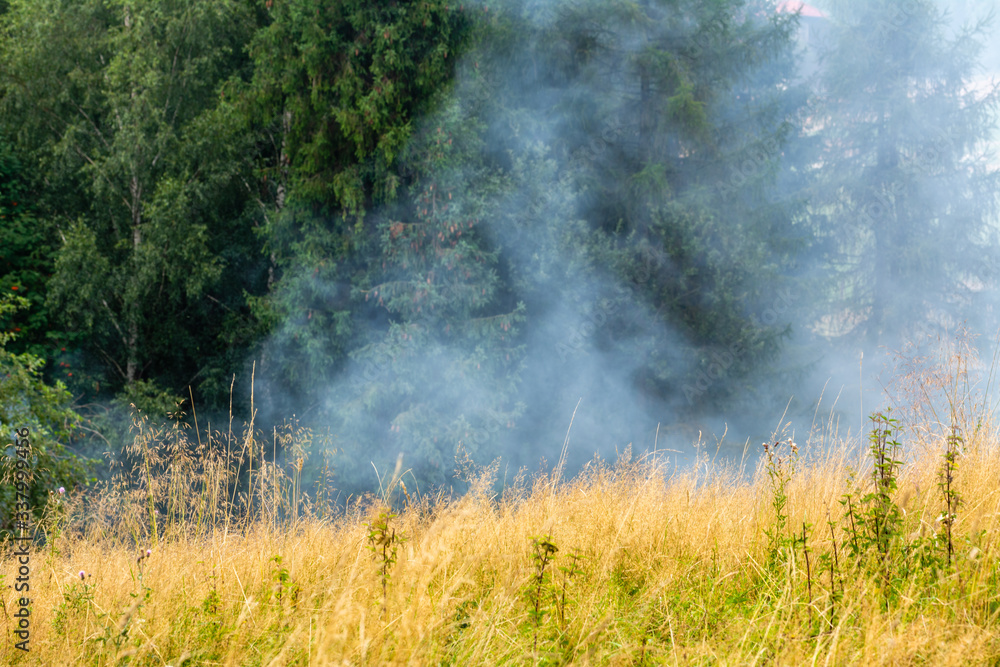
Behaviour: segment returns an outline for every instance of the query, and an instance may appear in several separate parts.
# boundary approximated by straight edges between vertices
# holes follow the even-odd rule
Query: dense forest
[[[0,0],[0,423],[4,432],[30,425],[48,472],[38,493],[79,478],[85,466],[65,453],[120,452],[132,404],[151,416],[220,427],[233,416],[268,432],[290,419],[328,437],[335,485],[347,494],[370,489],[399,458],[423,488],[450,483],[457,455],[485,464],[498,456],[511,471],[559,460],[573,419],[567,465],[575,470],[597,452],[675,446],[709,433],[765,437],[785,407],[811,415],[824,381],[858,371],[858,359],[965,326],[988,335],[996,331],[997,165],[993,152],[998,96],[983,59],[993,23],[928,0],[834,0],[814,6],[767,0],[79,0]]]

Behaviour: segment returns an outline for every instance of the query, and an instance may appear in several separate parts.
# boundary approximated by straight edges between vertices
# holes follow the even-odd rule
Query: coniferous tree
[[[971,25],[949,39],[945,16],[928,0],[900,3],[877,0],[832,3],[830,36],[823,60],[818,112],[813,122],[825,145],[814,171],[816,181],[811,207],[817,233],[824,239],[835,288],[827,294],[826,334],[845,337],[870,349],[880,344],[895,347],[919,334],[955,326],[970,318],[973,324],[985,324],[995,276],[993,267],[998,241],[995,225],[997,172],[989,166],[989,145],[999,99],[997,88],[976,75],[984,24]]]
[[[795,85],[791,52],[795,18],[777,14],[770,2],[555,3],[508,8],[514,49],[494,51],[486,66],[498,70],[491,136],[495,154],[518,156],[506,166],[521,185],[499,227],[521,241],[504,246],[509,277],[526,304],[527,328],[535,337],[527,367],[540,370],[530,381],[546,387],[531,404],[533,424],[551,422],[554,413],[567,420],[582,392],[587,392],[595,432],[606,438],[613,422],[621,435],[652,440],[657,420],[674,421],[679,409],[693,417],[753,391],[763,372],[776,358],[789,327],[796,275],[795,258],[807,241],[796,216],[800,206],[778,196],[774,185],[786,142],[806,97]]]
[[[762,20],[758,6],[735,1],[711,10],[694,1],[676,6],[557,2],[548,12],[515,3],[491,3],[481,17],[452,95],[468,117],[480,120],[481,149],[455,154],[471,192],[490,193],[493,203],[483,209],[481,241],[497,252],[499,313],[511,313],[514,303],[525,303],[516,343],[527,343],[522,372],[513,377],[502,362],[488,374],[463,379],[487,409],[505,415],[512,391],[527,407],[513,430],[472,425],[471,435],[514,464],[537,465],[539,457],[559,458],[566,422],[582,394],[589,400],[576,426],[583,459],[625,437],[652,436],[656,417],[669,417],[675,407],[706,411],[746,389],[746,379],[775,356],[788,325],[789,291],[779,289],[802,242],[793,205],[774,197],[772,188],[784,141],[803,96],[780,92],[793,70],[779,65],[795,20],[771,14]],[[424,377],[436,387],[441,363],[408,374],[396,371],[418,368],[414,361],[392,369],[403,356],[400,340],[411,340],[411,360],[435,358],[427,339],[385,338],[356,357],[362,369],[387,365],[369,378],[367,399],[383,398],[381,427],[400,442],[392,420]],[[429,265],[417,262],[426,225],[398,224],[382,227],[392,242],[373,255],[387,258],[386,271],[403,268],[392,255],[402,238],[412,267]],[[460,361],[475,356],[468,341],[453,336],[441,351]],[[443,463],[459,437],[440,438],[441,424],[421,429],[449,445],[433,461]],[[480,163],[500,177],[494,185],[468,177]],[[402,337],[408,316],[402,308],[388,318]],[[452,308],[441,322],[459,326],[466,315]],[[412,304],[413,284],[391,283]],[[449,412],[468,418],[468,400]],[[491,280],[482,283],[488,295],[495,289]],[[399,393],[389,377],[407,386]]]
[[[402,183],[396,164],[412,133],[412,123],[448,81],[468,22],[460,8],[444,1],[375,3],[359,0],[332,3],[315,0],[294,0],[269,5],[269,25],[258,33],[251,45],[255,66],[254,80],[243,94],[247,101],[247,120],[261,129],[268,145],[259,166],[265,224],[261,231],[271,264],[268,296],[253,301],[254,310],[270,335],[261,353],[264,375],[272,380],[266,401],[280,415],[295,404],[316,407],[318,395],[344,367],[349,352],[358,345],[356,322],[360,305],[351,295],[358,275],[367,273],[364,252],[379,233],[377,224],[365,217],[376,205],[392,201]]]
[[[368,472],[357,466],[360,452],[387,470],[400,454],[422,488],[446,482],[457,456],[490,457],[525,408],[518,401],[518,371],[524,351],[516,342],[524,304],[514,304],[497,271],[497,252],[484,222],[505,182],[484,166],[479,124],[456,99],[448,107],[426,120],[406,151],[402,164],[414,182],[396,204],[375,215],[380,233],[369,254],[374,258],[371,274],[357,292],[384,314],[370,323],[365,345],[352,352],[353,362],[332,406],[341,419],[340,439],[349,443],[344,449],[342,475],[347,478]]]

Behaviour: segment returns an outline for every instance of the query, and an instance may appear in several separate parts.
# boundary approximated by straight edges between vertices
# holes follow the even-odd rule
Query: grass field
[[[247,431],[198,445],[177,428],[158,431],[139,420],[131,452],[137,467],[97,492],[60,495],[40,527],[48,541],[31,549],[30,653],[15,649],[16,563],[8,554],[3,569],[6,613],[0,665],[187,665],[592,664],[596,665],[781,664],[1000,664],[1000,441],[990,424],[958,414],[942,434],[926,424],[899,432],[894,422],[874,419],[864,441],[837,440],[826,427],[794,446],[787,437],[771,443],[754,471],[702,462],[683,472],[652,456],[591,464],[574,480],[545,476],[522,480],[494,496],[494,467],[478,471],[468,495],[434,502],[388,479],[384,494],[333,513],[323,497],[303,497],[298,461],[280,471],[266,463],[272,443]],[[250,478],[252,501],[231,494],[238,469]]]

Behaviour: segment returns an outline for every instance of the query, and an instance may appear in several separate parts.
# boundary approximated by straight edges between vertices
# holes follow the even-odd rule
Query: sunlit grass
[[[1000,527],[1000,445],[989,423],[955,414],[963,437],[951,483],[962,500],[952,527],[953,555],[946,548],[944,515],[948,506],[940,485],[947,440],[924,427],[898,472],[891,501],[899,510],[899,530],[885,556],[871,548],[852,555],[851,543],[864,540],[841,501],[850,493],[858,517],[872,485],[872,461],[857,442],[837,441],[828,429],[795,446],[780,437],[753,473],[714,464],[680,471],[651,456],[590,463],[575,480],[539,476],[494,495],[495,466],[482,470],[462,498],[429,500],[384,479],[384,497],[350,502],[345,510],[303,492],[297,455],[283,468],[274,467],[275,436],[217,434],[198,445],[181,429],[136,423],[133,466],[99,491],[65,498],[40,527],[49,540],[32,551],[30,654],[15,650],[9,613],[0,663],[49,665],[606,664],[974,664],[1000,661],[1000,569],[997,538]],[[290,428],[282,445],[306,453],[311,433]],[[9,557],[2,570],[6,585],[17,575]],[[18,595],[8,588],[4,604],[13,612]]]

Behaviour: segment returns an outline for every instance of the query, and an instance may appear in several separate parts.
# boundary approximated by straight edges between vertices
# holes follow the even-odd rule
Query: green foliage
[[[767,198],[800,95],[791,86],[785,58],[792,43],[788,18],[751,19],[742,2],[674,4],[667,12],[654,5],[639,7],[624,3],[567,4],[560,9],[568,19],[553,24],[542,56],[571,60],[592,81],[613,82],[620,94],[586,102],[567,122],[577,128],[567,149],[577,165],[572,176],[583,192],[581,211],[591,231],[582,248],[594,265],[610,271],[621,289],[600,310],[608,314],[593,335],[600,347],[613,349],[623,357],[648,359],[636,373],[643,393],[654,400],[679,400],[699,409],[749,388],[743,379],[774,356],[788,321],[772,312],[790,273],[780,268],[801,245],[803,234],[794,224],[795,206]],[[657,313],[651,332],[636,325],[636,311]],[[594,46],[587,52],[571,51],[567,45],[583,41]],[[748,177],[740,172],[749,162],[754,167]],[[692,366],[677,363],[682,359],[694,359]],[[730,105],[739,98],[739,112]]]
[[[53,620],[53,629],[58,636],[66,636],[69,632],[79,629],[73,626],[77,623],[79,618],[88,614],[93,603],[93,585],[87,582],[85,573],[81,572],[81,582],[74,581],[63,593],[62,600],[54,611]]]
[[[382,597],[383,601],[382,610],[383,617],[385,616],[387,604],[387,590],[391,575],[391,570],[397,559],[397,551],[400,544],[406,541],[406,537],[402,533],[397,534],[396,529],[390,526],[391,521],[398,516],[384,509],[372,522],[368,524],[367,547],[372,553],[378,567],[378,571],[382,589]]]
[[[565,632],[566,624],[566,613],[568,600],[567,593],[570,584],[574,578],[585,574],[585,570],[581,567],[581,562],[587,558],[577,550],[575,549],[568,554],[569,561],[569,565],[561,565],[558,569],[564,574],[559,593],[555,599],[561,629]]]
[[[950,564],[954,553],[953,534],[953,527],[957,519],[957,512],[962,502],[961,494],[955,489],[955,474],[958,468],[959,448],[963,441],[958,427],[953,425],[950,435],[946,439],[946,447],[939,475],[938,487],[945,504],[945,510],[939,518],[945,533],[948,563]]]
[[[911,520],[896,501],[902,464],[899,422],[888,411],[872,414],[867,453],[872,468],[865,481],[866,490],[858,497],[854,490],[859,486],[852,470],[846,483],[850,490],[841,498],[842,513],[838,522],[827,512],[828,540],[815,531],[810,523],[803,521],[801,531],[788,534],[787,486],[796,473],[796,451],[784,456],[778,453],[779,443],[766,447],[761,464],[767,475],[775,521],[763,531],[766,540],[768,569],[759,571],[770,585],[758,591],[758,604],[775,604],[791,595],[803,602],[811,634],[817,636],[854,622],[856,612],[845,599],[845,593],[859,581],[877,585],[884,611],[902,614],[915,613],[909,608],[942,599],[953,586],[964,591],[963,575],[957,574],[964,564],[974,568],[981,555],[982,531],[964,537],[965,561],[957,557],[959,548],[952,533],[962,499],[955,486],[961,436],[955,428],[946,439],[946,446],[938,476],[938,489],[945,508],[936,520],[937,530],[928,535],[920,511],[910,513]],[[749,585],[760,586],[756,576]]]
[[[529,590],[529,600],[530,604],[529,617],[535,626],[533,651],[537,651],[538,641],[538,631],[548,612],[543,606],[544,599],[547,595],[546,589],[551,579],[551,570],[550,566],[559,548],[552,541],[550,535],[532,537],[533,548],[532,557],[534,565],[534,574]]]
[[[1000,242],[993,225],[997,202],[994,196],[1000,175],[982,149],[992,138],[1000,96],[1000,89],[976,86],[981,48],[990,39],[985,22],[972,23],[951,35],[947,15],[930,0],[915,0],[902,5],[891,0],[851,0],[831,2],[832,15],[816,102],[815,124],[822,139],[822,154],[811,158],[813,183],[810,220],[825,251],[831,286],[824,299],[827,312],[848,312],[841,333],[853,342],[894,348],[924,332],[937,330],[945,313],[966,319],[957,313],[959,304],[982,316],[993,292],[980,286],[994,274],[992,259]],[[983,321],[984,331],[996,326]]]
[[[787,535],[788,517],[786,507],[788,499],[787,486],[794,475],[798,456],[797,444],[788,440],[788,453],[782,454],[778,452],[783,442],[776,442],[772,445],[768,443],[763,444],[765,458],[763,462],[771,490],[771,505],[774,512],[774,523],[764,531],[768,541],[768,553],[769,565],[773,568],[783,560],[783,550],[794,541]]]
[[[466,7],[448,2],[129,0],[13,0],[0,17],[0,292],[15,291],[33,303],[0,324],[22,335],[11,349],[48,359],[47,372],[82,393],[162,412],[197,384],[212,408],[227,408],[233,374],[258,359],[257,401],[275,415],[296,413],[335,426],[344,444],[338,482],[346,493],[363,490],[369,461],[387,465],[403,453],[418,486],[443,485],[459,446],[481,459],[515,441],[518,427],[540,425],[577,404],[577,378],[622,371],[590,394],[639,393],[608,409],[608,432],[639,436],[652,414],[687,405],[694,420],[732,399],[768,392],[766,379],[789,370],[776,362],[793,323],[792,305],[815,301],[800,259],[815,237],[846,304],[822,294],[824,315],[857,322],[872,341],[896,323],[911,329],[928,313],[947,314],[990,293],[987,267],[964,259],[992,255],[996,173],[974,152],[987,137],[997,92],[970,94],[978,28],[948,40],[931,2],[832,2],[827,54],[808,107],[793,48],[798,19],[758,0],[488,2]],[[812,197],[808,207],[779,193],[790,181]],[[888,298],[903,283],[922,296]]]
[[[297,603],[300,587],[292,579],[290,574],[286,568],[281,566],[283,558],[279,555],[275,555],[269,561],[275,563],[272,574],[272,587],[264,593],[264,601],[267,602],[273,599],[279,602],[288,600],[292,608]]]
[[[890,417],[890,410],[871,415],[873,426],[869,438],[868,452],[872,462],[871,489],[856,502],[852,494],[845,494],[841,501],[846,511],[844,518],[849,536],[847,547],[857,568],[876,575],[882,582],[883,597],[888,608],[893,591],[893,582],[906,577],[907,565],[901,554],[913,554],[918,545],[905,543],[903,526],[903,515],[895,501],[901,462],[900,458],[902,445],[896,439],[898,431],[898,420]]]
[[[244,65],[242,49],[254,26],[244,2],[66,2],[47,0],[43,2],[14,2],[2,22],[2,104],[13,134],[39,175],[38,211],[55,224],[62,240],[47,287],[47,311],[58,315],[59,325],[82,335],[77,341],[90,365],[104,366],[77,384],[98,393],[101,381],[112,390],[152,377],[180,388],[207,370],[206,351],[225,328],[224,311],[242,303],[244,293],[220,282],[227,268],[223,259],[237,227],[250,237],[243,190],[250,164],[237,152],[244,142],[226,131],[217,88]]]
[[[797,535],[793,536],[793,548],[800,547],[802,551],[805,564],[805,569],[807,585],[808,601],[809,609],[811,615],[813,602],[813,590],[812,563],[810,558],[811,550],[808,544],[808,533],[811,525],[803,521],[801,537]]]
[[[420,485],[442,484],[459,443],[474,454],[498,448],[528,409],[521,401],[526,333],[536,325],[559,351],[558,370],[569,377],[582,365],[577,354],[641,360],[633,380],[652,402],[682,399],[700,407],[739,389],[734,382],[773,354],[786,325],[759,319],[775,303],[773,274],[753,280],[792,250],[790,211],[770,204],[764,193],[777,163],[792,102],[772,92],[785,74],[762,74],[790,44],[791,23],[784,18],[762,24],[739,18],[738,1],[710,11],[694,1],[676,9],[682,24],[651,8],[633,16],[631,5],[558,4],[564,22],[536,21],[531,7],[517,4],[482,7],[473,16],[432,3],[360,9],[351,4],[321,7],[306,1],[274,4],[271,24],[254,40],[255,77],[245,93],[253,119],[271,139],[259,171],[267,183],[265,241],[276,270],[271,293],[252,307],[273,334],[261,351],[268,382],[264,401],[287,413],[304,403],[332,416],[346,443],[340,470],[348,492],[364,477],[370,459],[385,467],[403,451]],[[625,97],[610,96],[570,114],[574,86],[598,86],[623,81]],[[748,185],[729,178],[750,149],[766,144],[760,176]],[[601,126],[619,128],[601,160],[579,158]],[[761,103],[744,123],[726,100],[737,90]],[[617,66],[590,68],[578,43],[622,57],[602,59]],[[585,337],[577,334],[577,319],[592,313],[598,324]],[[460,47],[465,58],[455,85],[451,86],[453,55]],[[691,374],[677,361],[696,358]],[[396,41],[396,33],[409,33],[405,49]],[[699,379],[709,370],[714,381],[702,387]],[[662,106],[672,112],[661,120],[653,110]],[[421,122],[409,122],[417,110],[428,112]],[[385,115],[388,100],[399,110]],[[728,35],[738,35],[735,53]]]
[[[3,430],[4,446],[8,449],[13,446],[13,434],[15,430],[28,429],[32,458],[29,462],[32,476],[27,497],[28,508],[36,521],[45,516],[54,492],[60,487],[70,490],[85,484],[97,461],[78,458],[65,446],[75,436],[81,419],[71,406],[72,397],[60,380],[53,385],[46,384],[42,377],[43,360],[29,353],[14,354],[5,348],[14,335],[0,331],[0,426]],[[2,478],[6,481],[0,487],[0,530],[12,530],[16,492],[13,483],[14,461],[13,457],[4,457]],[[20,308],[28,308],[29,302],[22,297],[0,296],[0,320]]]
[[[129,402],[150,392],[182,396],[197,381],[213,407],[226,407],[232,376],[253,354],[261,371],[257,400],[278,415],[304,411],[338,426],[346,443],[342,474],[358,486],[365,451],[381,464],[404,452],[419,485],[442,485],[459,445],[478,456],[499,449],[528,411],[521,373],[531,326],[560,351],[558,375],[601,358],[642,360],[630,379],[654,405],[680,400],[701,408],[739,390],[738,380],[773,356],[786,323],[759,319],[772,305],[780,265],[796,246],[790,208],[767,198],[796,100],[786,93],[791,19],[752,20],[742,0],[637,7],[627,3],[490,3],[467,9],[445,2],[281,1],[276,3],[19,0],[1,18],[0,98],[5,128],[31,172],[33,216],[49,231],[50,257],[36,264],[50,276],[30,292],[44,302],[37,327],[69,343],[60,367],[76,389]],[[578,91],[621,83],[623,94],[577,103]],[[761,156],[750,179],[739,171],[750,152]],[[598,160],[590,148],[598,134],[605,150]],[[578,321],[589,316],[598,323],[582,333]]]
[[[419,489],[443,484],[459,448],[474,456],[495,450],[524,408],[516,399],[523,348],[516,342],[524,318],[524,304],[512,304],[499,275],[498,258],[485,223],[492,211],[491,194],[501,187],[477,157],[482,149],[475,119],[459,103],[451,103],[416,135],[406,155],[406,165],[418,178],[396,205],[377,218],[380,235],[374,255],[383,261],[369,266],[368,275],[358,281],[357,297],[378,320],[367,328],[366,343],[352,352],[351,378],[334,404],[342,438],[352,445],[344,448],[342,470],[349,471],[356,451],[366,451],[366,458],[387,467],[399,453],[414,461],[411,468]]]
[[[573,643],[566,641],[568,623],[567,613],[574,601],[570,594],[571,586],[587,574],[581,564],[588,559],[577,549],[571,550],[566,557],[566,565],[554,566],[559,549],[550,534],[531,537],[532,547],[531,559],[533,574],[522,591],[528,608],[527,613],[533,639],[533,651],[536,657],[544,659],[547,652],[539,653],[539,638],[547,639],[543,632],[547,618],[554,618],[558,623],[547,638],[551,645],[549,655],[558,662],[557,656],[561,653],[572,655]],[[562,573],[562,577],[557,579],[556,570]]]
[[[873,428],[869,438],[869,450],[873,466],[871,479],[874,489],[860,499],[863,509],[858,522],[863,529],[864,539],[863,544],[875,550],[883,564],[888,565],[888,558],[893,541],[900,536],[901,522],[901,514],[893,499],[898,487],[899,469],[903,462],[897,458],[901,453],[901,444],[894,439],[897,428],[897,420],[889,417],[888,412],[872,415]]]
[[[830,516],[829,508],[827,508],[827,527],[830,533],[831,543],[830,550],[823,552],[817,560],[817,577],[821,577],[821,572],[829,571],[829,587],[830,601],[828,623],[830,627],[835,627],[837,622],[838,606],[842,604],[844,588],[836,531],[836,523]]]
[[[196,655],[203,660],[221,660],[224,655],[224,651],[233,630],[233,626],[227,622],[223,612],[224,606],[216,588],[213,587],[202,601],[201,606],[193,612],[197,620],[195,633],[200,646],[205,647]]]
[[[254,119],[273,124],[282,137],[281,158],[266,168],[275,185],[288,184],[298,200],[355,215],[363,214],[365,204],[372,197],[391,198],[397,182],[390,169],[409,138],[411,122],[448,78],[468,24],[461,11],[444,2],[372,4],[358,0],[330,3],[308,0],[273,3],[268,25],[256,34],[249,48],[256,66],[251,90]],[[308,235],[323,232],[315,226],[299,238],[309,247],[315,242]],[[285,239],[274,238],[275,247],[281,249],[279,261],[285,258]]]
[[[374,3],[359,0],[335,3],[295,0],[271,5],[269,24],[257,33],[249,48],[255,66],[252,81],[239,91],[247,122],[266,136],[269,149],[260,155],[258,170],[264,195],[258,199],[266,221],[260,231],[272,264],[267,297],[252,302],[255,315],[270,330],[272,342],[262,350],[262,365],[283,390],[274,394],[275,402],[287,395],[314,404],[356,343],[358,320],[368,315],[353,293],[359,278],[381,262],[377,240],[383,231],[365,218],[375,205],[393,200],[400,187],[407,185],[398,168],[399,157],[411,138],[413,123],[447,84],[469,25],[462,11],[442,1]]]
[[[137,410],[141,413],[152,416],[154,420],[165,420],[178,412],[181,405],[185,402],[183,398],[157,386],[155,382],[147,380],[139,380],[125,389],[116,400],[115,405],[120,411],[132,413]]]
[[[24,165],[2,133],[7,129],[0,123],[0,294],[14,294],[28,299],[30,307],[6,313],[0,320],[0,331],[9,331],[17,334],[17,338],[9,342],[8,348],[13,352],[27,352],[47,360],[50,367],[53,361],[56,334],[52,332],[52,316],[45,308],[46,275],[51,274],[57,239],[54,227],[51,222],[37,215],[32,188]]]

